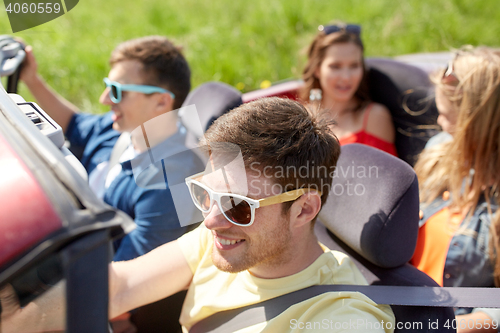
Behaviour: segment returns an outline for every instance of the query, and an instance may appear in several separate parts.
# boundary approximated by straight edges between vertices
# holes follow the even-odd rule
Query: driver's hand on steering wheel
[[[35,57],[33,53],[33,47],[25,42],[22,38],[16,37],[15,40],[23,45],[26,56],[22,64],[20,75],[20,79],[27,84],[33,82],[36,77],[37,73],[38,65]]]
[[[21,81],[25,82],[27,84],[31,83],[35,78],[36,80],[38,65],[36,59],[33,53],[33,49],[31,45],[27,45],[25,48],[26,56],[24,60],[21,68],[20,77]]]

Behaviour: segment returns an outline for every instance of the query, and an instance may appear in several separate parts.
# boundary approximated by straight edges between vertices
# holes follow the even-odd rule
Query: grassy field
[[[98,98],[103,88],[102,78],[108,75],[108,55],[118,43],[131,38],[154,34],[166,35],[182,45],[192,68],[193,87],[210,80],[224,81],[245,91],[257,89],[265,79],[273,82],[293,77],[299,77],[304,60],[303,49],[311,40],[319,24],[327,23],[335,19],[362,24],[367,56],[391,56],[408,53],[441,51],[466,44],[500,46],[500,13],[497,0],[280,0],[255,0],[246,2],[235,0],[147,0],[141,1],[119,0],[80,0],[79,4],[69,13],[46,24],[15,34],[34,46],[41,73],[55,90],[86,111],[102,112],[108,109],[99,105]],[[0,4],[0,34],[12,34],[4,6]],[[25,87],[21,86],[20,93],[28,99],[32,99]]]

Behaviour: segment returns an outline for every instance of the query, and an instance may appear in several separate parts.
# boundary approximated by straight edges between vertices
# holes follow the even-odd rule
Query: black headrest
[[[195,105],[199,116],[199,121],[189,116],[185,117],[181,112],[179,115],[184,126],[198,138],[200,138],[206,130],[212,123],[215,119],[224,113],[242,104],[241,92],[229,85],[221,82],[208,82],[202,84],[189,93],[183,104],[183,106]],[[200,132],[199,124],[201,124],[201,129],[204,132]]]
[[[390,59],[383,59],[371,58],[366,60],[368,72],[368,82],[370,89],[370,95],[373,101],[383,104],[389,109],[392,115],[396,129],[396,145],[398,156],[413,166],[418,155],[424,147],[427,140],[437,132],[436,121],[438,115],[433,96],[433,88],[426,72],[417,67]]]
[[[332,187],[327,201],[319,215],[319,220],[333,233],[341,240],[366,259],[375,265],[386,268],[398,267],[408,262],[413,255],[417,239],[419,216],[419,207],[418,184],[415,172],[408,164],[393,156],[374,148],[359,144],[350,144],[342,147],[341,153],[334,176]]]

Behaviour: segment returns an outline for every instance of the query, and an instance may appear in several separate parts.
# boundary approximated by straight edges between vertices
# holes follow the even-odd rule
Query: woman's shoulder
[[[391,114],[389,110],[383,105],[378,103],[372,102],[366,108],[365,112],[369,112],[363,116],[367,117],[366,122],[365,130],[369,133],[374,135],[390,143],[394,143],[395,137],[395,131],[393,122]]]
[[[390,112],[388,108],[384,105],[379,103],[373,102],[371,102],[366,108],[366,112],[369,112],[369,116],[368,121],[378,121],[387,120],[391,122],[392,124],[392,117]]]

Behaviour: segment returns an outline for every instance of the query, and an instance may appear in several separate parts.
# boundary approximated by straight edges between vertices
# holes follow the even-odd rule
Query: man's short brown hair
[[[322,191],[322,205],[326,202],[331,186],[334,171],[340,152],[339,142],[326,123],[313,116],[299,103],[292,100],[273,97],[260,99],[240,106],[217,119],[207,131],[201,143],[213,150],[225,143],[230,143],[236,145],[240,148],[247,172],[260,171],[261,176],[266,166],[273,176],[271,181],[280,186],[283,192],[298,188],[313,188]],[[290,208],[293,202],[283,203],[285,213]]]
[[[191,88],[190,79],[191,74],[189,66],[180,49],[166,38],[161,36],[149,36],[126,41],[119,44],[111,54],[110,63],[111,66],[121,61],[130,60],[136,60],[143,64],[144,78],[143,84],[163,87],[175,94],[174,109],[178,109],[184,101]]]

